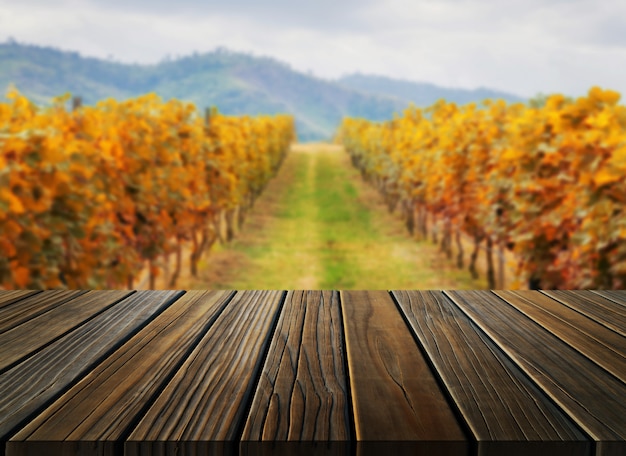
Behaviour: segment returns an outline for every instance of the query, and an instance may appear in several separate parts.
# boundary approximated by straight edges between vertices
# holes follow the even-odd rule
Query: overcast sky
[[[471,88],[484,87],[503,90],[526,97],[557,92],[575,96],[582,95],[593,85],[617,90],[626,96],[626,0],[620,0],[215,0],[0,0],[0,41],[12,38],[22,43],[46,45],[123,62],[156,63],[168,55],[173,57],[214,50],[220,46],[261,56],[270,56],[288,63],[295,69],[329,79],[353,72],[371,73],[453,87]]]

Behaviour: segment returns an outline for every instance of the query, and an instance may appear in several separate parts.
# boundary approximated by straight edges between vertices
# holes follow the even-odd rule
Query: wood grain
[[[551,448],[543,447],[551,454],[562,447],[563,441],[580,441],[578,455],[586,454],[590,445],[582,432],[522,373],[477,326],[441,292],[431,291],[393,291],[394,295],[443,382],[479,443],[489,443],[495,441],[508,441],[507,455],[516,449],[523,453],[528,442],[551,441],[556,444]]]
[[[43,294],[36,294],[14,302],[10,305],[0,308],[0,334],[1,334],[50,310],[87,292],[84,290],[75,291],[65,290],[51,290]]]
[[[171,291],[141,291],[130,296],[71,332],[0,376],[0,439],[5,439],[13,432],[28,418],[51,402],[105,358],[113,353],[125,341],[182,293]],[[108,293],[99,292],[98,295],[105,300]]]
[[[177,300],[96,368],[11,438],[9,445],[27,441],[117,441],[126,434],[181,365],[228,302],[233,293],[216,291],[198,292],[189,291]]]
[[[456,442],[465,440],[464,434],[427,364],[389,294],[383,291],[342,291],[340,295],[342,308],[354,415],[356,438],[361,441],[376,441],[415,442],[419,441]]]
[[[525,291],[499,291],[493,292],[574,348],[626,383],[626,338],[594,320],[537,291],[523,290]]]
[[[5,359],[5,371],[0,371],[0,456],[25,454],[290,454],[359,455],[380,454],[581,455],[581,450],[600,456],[626,455],[626,384],[624,380],[626,292],[612,291],[397,291],[245,291],[140,292],[51,290],[42,292],[0,291],[0,362]],[[22,355],[6,363],[13,351]]]
[[[349,414],[341,319],[337,292],[325,291],[289,291],[267,357],[243,433],[242,440],[285,441],[345,441],[350,439]]]
[[[241,429],[263,361],[263,357],[271,335],[271,330],[277,319],[284,293],[279,291],[243,291],[237,293],[233,300],[212,326],[158,398],[146,413],[128,438],[129,442],[174,441],[235,441]]]
[[[0,308],[2,308],[12,304],[20,300],[33,295],[41,292],[42,291],[30,290],[0,290]]]
[[[550,290],[541,292],[545,294],[573,309],[593,319],[614,331],[626,337],[626,307],[589,290],[577,290],[576,292],[563,290]]]
[[[0,345],[2,349],[0,356],[0,373],[12,365],[24,359],[51,342],[77,327],[87,320],[129,295],[132,291],[114,290],[107,291],[91,291],[76,296],[72,299],[63,301],[50,308],[44,313],[33,312],[34,316],[0,335]],[[43,305],[47,306],[49,301],[42,296]]]
[[[626,401],[621,400],[626,396],[626,385],[552,334],[492,293],[476,291],[446,291],[445,293],[548,395],[589,435],[596,441],[596,447],[601,447],[600,442],[604,442],[608,448],[610,442],[623,441],[626,437]]]
[[[613,301],[621,305],[626,307],[626,290],[590,290],[597,294]]]

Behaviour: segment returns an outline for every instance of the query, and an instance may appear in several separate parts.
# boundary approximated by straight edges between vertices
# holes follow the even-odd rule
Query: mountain
[[[289,113],[294,115],[300,141],[329,139],[343,116],[363,117],[373,120],[383,120],[391,118],[394,112],[401,112],[405,107],[403,102],[394,98],[368,94],[346,88],[335,83],[294,71],[287,65],[270,58],[253,56],[220,49],[209,53],[193,55],[152,65],[125,64],[81,56],[77,53],[13,42],[0,44],[0,90],[5,92],[11,84],[36,103],[45,104],[51,102],[51,98],[68,92],[82,97],[84,104],[94,104],[99,100],[112,97],[121,100],[153,92],[165,99],[175,98],[192,102],[201,110],[209,106],[217,106],[220,112],[231,115]]]
[[[347,88],[365,93],[397,98],[407,103],[413,102],[416,106],[427,107],[441,99],[463,105],[471,102],[479,102],[486,99],[502,99],[508,102],[523,102],[527,100],[512,94],[484,88],[470,90],[441,87],[430,83],[423,83],[389,78],[383,76],[367,75],[357,73],[344,76],[335,82]]]
[[[82,97],[84,104],[93,104],[102,99],[111,98],[122,100],[153,92],[165,100],[173,98],[192,102],[201,110],[210,106],[217,106],[220,112],[231,115],[291,113],[295,118],[299,141],[325,140],[330,139],[343,116],[366,118],[375,121],[386,120],[403,111],[411,101],[420,106],[426,106],[441,98],[462,103],[481,100],[486,97],[496,96],[511,100],[512,96],[483,89],[474,91],[446,89],[430,84],[419,84],[375,76],[353,75],[334,81],[325,80],[293,70],[286,64],[271,58],[233,52],[220,48],[212,52],[165,60],[157,64],[148,65],[128,64],[82,56],[78,53],[8,41],[0,44],[0,90],[5,92],[11,84],[37,104],[48,104],[52,98],[69,92]]]

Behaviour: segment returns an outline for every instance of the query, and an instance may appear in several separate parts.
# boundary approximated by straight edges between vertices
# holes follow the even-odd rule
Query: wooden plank
[[[5,440],[32,416],[50,403],[75,383],[101,361],[112,353],[174,300],[180,296],[183,292],[167,291],[143,291],[133,294],[50,345],[0,376],[0,440]],[[101,291],[97,294],[103,298],[111,292]]]
[[[475,324],[440,291],[394,291],[393,294],[417,337],[478,442],[479,453],[488,453],[494,442],[508,442],[506,447],[496,444],[497,450],[506,450],[506,454],[541,454],[552,455],[556,451],[568,450],[567,454],[587,455],[591,445],[584,435],[499,349]],[[540,453],[532,446],[537,442],[543,442]]]
[[[124,298],[129,295],[132,291],[116,290],[108,291],[90,291],[75,297],[51,308],[47,312],[34,316],[29,320],[5,332],[0,335],[0,345],[2,349],[0,356],[0,372],[19,362],[43,347]],[[35,300],[39,295],[43,302],[47,302],[47,292],[33,297]]]
[[[602,296],[612,300],[626,307],[626,290],[589,290]]]
[[[203,338],[171,381],[139,422],[127,440],[125,451],[129,454],[144,454],[145,442],[181,441],[186,442],[211,442],[228,441],[235,442],[243,424],[271,335],[271,331],[276,322],[284,295],[283,291],[240,291]]]
[[[431,451],[454,454],[466,454],[465,436],[416,343],[389,294],[383,291],[341,291],[341,299],[356,437],[360,441],[378,442],[415,443],[404,447],[410,451],[420,451],[420,441],[426,444],[435,443],[435,447],[430,447]],[[383,451],[391,450],[392,446],[374,446],[357,446],[357,451],[367,452],[374,448]]]
[[[496,291],[495,293],[530,318],[611,373],[621,380],[626,383],[626,338],[567,306],[537,291],[523,290],[525,291]]]
[[[177,300],[145,327],[45,410],[14,435],[7,444],[7,450],[27,452],[29,442],[59,442],[63,441],[113,443],[124,437],[181,365],[229,301],[233,293],[222,291],[188,292]],[[107,446],[106,451],[118,450]]]
[[[626,336],[626,307],[623,306],[588,290],[567,291],[565,290],[547,290],[541,292],[561,302],[567,306],[595,320],[623,336]]]
[[[339,306],[338,293],[329,291],[289,291],[266,360],[242,437],[241,441],[315,441],[320,443],[332,441],[346,441],[350,439],[348,396],[344,363],[342,328]],[[306,451],[292,446],[292,453]]]
[[[60,305],[85,293],[85,290],[50,290],[43,294],[36,294],[16,302],[12,305],[6,306],[0,309],[0,334],[7,331],[48,311]]]
[[[626,396],[626,385],[593,362],[492,293],[483,291],[445,291],[447,295],[548,395],[589,435],[595,440],[597,454],[624,454],[626,433],[626,401],[621,400]]]
[[[626,306],[626,290],[591,290],[591,291],[615,302],[623,306]]]
[[[0,290],[0,308],[5,307],[19,301],[20,300],[26,298],[35,294],[40,293],[40,291],[34,290]]]

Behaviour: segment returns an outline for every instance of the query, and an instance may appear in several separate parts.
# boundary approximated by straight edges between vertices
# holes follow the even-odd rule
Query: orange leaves
[[[626,143],[618,147],[612,154],[608,161],[608,164],[614,172],[623,176],[626,176]]]
[[[480,231],[498,239],[506,237],[513,242],[527,273],[568,282],[543,282],[543,286],[560,287],[594,286],[613,287],[626,283],[626,274],[616,266],[609,268],[601,264],[624,264],[626,245],[622,234],[626,227],[626,152],[626,107],[618,105],[620,93],[593,87],[587,97],[572,100],[560,95],[548,96],[544,106],[507,105],[502,101],[486,103],[483,109],[473,105],[457,106],[440,102],[422,112],[415,108],[407,110],[404,116],[382,124],[355,119],[344,119],[338,134],[355,164],[366,178],[375,183],[386,196],[397,190],[408,204],[420,204],[451,220],[480,221]]]
[[[14,244],[8,239],[4,238],[0,238],[0,253],[3,257],[11,259],[16,256],[17,252],[17,251]]]
[[[590,100],[608,104],[612,106],[617,104],[621,96],[618,92],[610,90],[603,90],[595,85],[589,90],[588,97]]]
[[[622,174],[616,173],[611,170],[606,168],[602,168],[595,173],[593,177],[593,180],[596,186],[599,187],[616,182],[623,181],[626,177]]]
[[[13,272],[13,279],[15,283],[18,288],[24,288],[28,285],[30,277],[30,272],[28,268],[24,266],[17,266]]]
[[[251,192],[258,193],[280,164],[294,136],[293,118],[286,116],[262,117],[227,117],[214,113],[207,128],[193,105],[174,100],[164,103],[153,94],[122,102],[107,99],[94,107],[84,106],[73,112],[64,111],[62,99],[51,108],[38,108],[14,91],[8,104],[0,104],[0,226],[0,258],[13,258],[10,263],[0,261],[0,287],[70,286],[94,288],[128,283],[129,279],[146,260],[152,261],[167,250],[170,238],[189,237],[191,232],[206,229],[214,214],[249,199]]]
[[[508,148],[500,155],[500,159],[507,162],[515,164],[516,163],[525,156],[524,151],[519,149],[513,148]]]
[[[17,214],[17,215],[25,213],[25,209],[21,199],[14,195],[9,189],[5,188],[0,188],[0,205],[5,205],[10,213]]]

